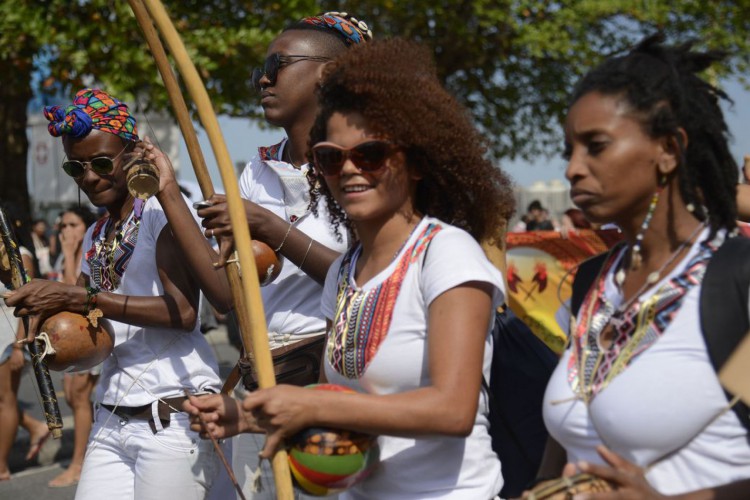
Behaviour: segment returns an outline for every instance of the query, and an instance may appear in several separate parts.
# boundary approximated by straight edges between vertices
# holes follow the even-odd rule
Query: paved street
[[[27,462],[23,459],[29,447],[28,434],[20,428],[9,460],[12,476],[10,481],[0,482],[0,499],[27,500],[36,500],[50,498],[57,500],[74,499],[75,487],[61,488],[48,488],[47,483],[60,473],[71,457],[73,440],[73,423],[70,409],[65,402],[62,387],[62,373],[51,372],[52,377],[63,417],[63,438],[57,441],[50,438],[43,447],[38,457],[32,462]],[[238,358],[238,351],[228,343],[225,326],[217,328],[205,335],[219,360],[222,379],[224,379]],[[38,402],[37,390],[33,378],[33,373],[29,370],[22,378],[19,397],[23,408],[39,419],[43,419],[41,408]]]

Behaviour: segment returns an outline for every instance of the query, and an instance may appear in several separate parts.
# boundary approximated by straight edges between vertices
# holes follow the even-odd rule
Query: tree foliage
[[[603,57],[621,51],[643,36],[661,29],[672,43],[695,39],[700,47],[725,49],[733,56],[711,76],[742,75],[749,67],[750,0],[723,1],[609,0],[521,1],[505,0],[359,0],[355,14],[369,23],[377,37],[400,35],[422,41],[433,48],[442,80],[468,107],[485,134],[495,158],[532,157],[555,150],[559,136],[559,123],[573,81]],[[18,196],[19,185],[7,182],[9,170],[17,174],[25,170],[25,152],[6,153],[24,148],[25,116],[21,116],[31,92],[32,73],[36,70],[46,73],[36,92],[62,88],[67,93],[95,82],[141,109],[166,107],[168,101],[151,56],[125,0],[0,0],[0,68],[4,76],[0,95],[0,123],[13,119],[15,129],[4,127],[0,142],[0,197]],[[231,115],[258,117],[257,100],[249,85],[250,68],[261,63],[268,43],[289,21],[324,10],[348,10],[348,2],[317,2],[309,0],[179,0],[164,1],[206,83],[217,111]]]

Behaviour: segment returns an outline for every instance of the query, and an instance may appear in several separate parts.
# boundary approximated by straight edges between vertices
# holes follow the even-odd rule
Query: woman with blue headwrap
[[[99,321],[108,322],[114,334],[114,352],[105,360],[96,394],[97,409],[76,498],[160,499],[170,495],[182,499],[203,499],[219,474],[218,458],[211,444],[202,440],[189,427],[188,417],[180,411],[185,389],[191,393],[216,392],[220,387],[217,363],[210,348],[200,332],[197,319],[198,287],[188,274],[162,208],[155,196],[145,201],[133,197],[127,189],[126,168],[139,139],[135,120],[125,104],[97,88],[78,91],[72,106],[45,108],[51,135],[61,137],[67,158],[61,166],[95,206],[107,208],[108,214],[89,228],[84,238],[81,276],[76,285],[36,280],[11,293],[6,303],[17,308],[16,314],[30,316],[29,339],[33,338],[46,318],[63,310],[84,314],[94,326]]]

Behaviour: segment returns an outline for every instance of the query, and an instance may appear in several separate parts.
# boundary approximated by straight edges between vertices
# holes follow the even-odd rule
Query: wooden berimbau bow
[[[186,142],[204,199],[210,197],[214,191],[205,163],[200,152],[196,135],[180,90],[154,25],[156,25],[172,55],[184,83],[196,105],[201,122],[207,134],[215,156],[226,192],[226,196],[239,262],[239,269],[236,263],[227,265],[227,275],[230,284],[243,342],[247,349],[252,351],[260,388],[268,388],[276,384],[257,272],[251,249],[253,244],[239,191],[238,182],[214,111],[205,87],[181,39],[160,0],[129,0],[130,5],[146,38],[166,87]],[[287,456],[285,450],[279,450],[272,461],[277,498],[285,500],[294,498]],[[243,272],[240,279],[240,268]]]
[[[43,358],[42,348],[39,340],[26,344],[32,358],[32,364],[39,391],[44,414],[47,425],[52,434],[53,438],[58,439],[62,436],[62,419],[55,392],[47,366]],[[22,257],[12,227],[4,210],[0,207],[0,237],[7,256],[9,270],[11,274],[10,283],[5,284],[11,289],[17,289],[30,281],[23,265]],[[28,332],[28,318],[23,316],[22,320]]]

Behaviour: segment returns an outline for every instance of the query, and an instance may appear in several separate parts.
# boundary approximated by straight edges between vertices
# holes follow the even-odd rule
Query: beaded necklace
[[[603,267],[582,308],[581,320],[572,332],[572,351],[568,364],[568,379],[572,388],[587,404],[617,376],[627,368],[633,359],[650,347],[660,338],[680,308],[684,298],[692,287],[701,283],[709,260],[723,239],[723,235],[717,235],[712,241],[701,243],[698,250],[681,273],[664,284],[652,296],[642,299],[638,293],[635,300],[628,301],[621,312],[605,296],[606,275],[622,255],[613,255]],[[607,349],[600,344],[600,336],[609,325],[614,331],[612,343]],[[616,314],[620,316],[613,321]]]
[[[127,218],[116,225],[114,229],[115,235],[111,242],[106,241],[109,230],[113,223],[112,216],[98,220],[92,233],[92,245],[86,254],[86,259],[90,267],[91,278],[96,288],[106,291],[113,291],[119,288],[121,280],[132,256],[137,242],[138,232],[145,202],[141,199],[136,199],[132,210]]]

